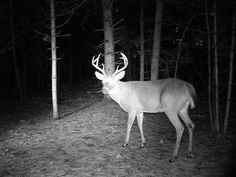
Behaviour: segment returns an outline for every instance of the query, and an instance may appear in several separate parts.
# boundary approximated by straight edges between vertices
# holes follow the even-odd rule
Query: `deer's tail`
[[[188,83],[189,96],[190,102],[190,106],[192,110],[195,106],[195,103],[197,99],[197,95],[195,90],[193,86],[192,85]]]

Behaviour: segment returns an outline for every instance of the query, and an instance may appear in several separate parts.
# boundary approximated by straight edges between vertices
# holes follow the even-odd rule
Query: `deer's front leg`
[[[141,146],[139,147],[143,148],[145,144],[145,140],[143,130],[143,113],[139,113],[138,115],[137,113],[137,120],[140,132],[141,136]]]
[[[130,133],[133,123],[135,119],[136,114],[134,113],[128,113],[128,119],[127,126],[127,130],[125,142],[122,146],[124,147],[128,145],[129,141]]]

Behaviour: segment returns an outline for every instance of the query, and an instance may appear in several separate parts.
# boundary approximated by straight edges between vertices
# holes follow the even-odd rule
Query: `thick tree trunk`
[[[144,58],[145,54],[144,53],[144,7],[143,0],[140,0],[140,81],[144,81],[144,64],[145,66]]]
[[[51,75],[52,83],[52,94],[53,112],[53,118],[58,118],[58,112],[57,95],[57,64],[56,47],[56,37],[55,14],[55,0],[50,0],[50,5],[51,23],[51,47],[52,71],[52,77]]]
[[[163,0],[156,0],[156,6],[155,23],[154,31],[153,48],[152,53],[151,70],[151,80],[159,79],[158,78],[159,70],[159,60],[160,50],[161,34],[162,16],[163,4]]]
[[[233,75],[233,70],[234,72],[233,65],[234,55],[235,39],[235,13],[233,17],[232,30],[232,38],[230,54],[229,72],[228,91],[227,94],[226,111],[224,121],[224,125],[223,132],[224,136],[227,136],[228,121],[229,117],[230,108],[231,100],[230,102],[231,98],[232,83]]]
[[[108,75],[112,75],[110,74],[114,73],[115,67],[115,63],[114,46],[113,28],[112,25],[112,0],[103,0],[103,13],[104,31],[104,49],[105,67],[105,71]]]

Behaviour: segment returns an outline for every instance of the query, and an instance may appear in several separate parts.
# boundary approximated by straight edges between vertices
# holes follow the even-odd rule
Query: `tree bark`
[[[232,31],[232,39],[230,53],[230,58],[229,69],[229,73],[228,90],[227,94],[226,111],[224,121],[224,125],[223,132],[224,136],[227,136],[228,121],[229,117],[230,108],[231,100],[230,102],[231,96],[232,87],[232,83],[234,68],[233,70],[234,56],[235,39],[235,11],[233,16]]]
[[[104,31],[104,50],[105,66],[105,70],[106,74],[111,75],[113,72],[114,74],[115,67],[115,63],[114,46],[113,28],[112,25],[112,0],[103,0],[103,13]]]
[[[209,1],[205,0],[205,7],[206,21],[207,37],[207,43],[208,51],[207,55],[208,61],[208,101],[209,117],[210,119],[212,132],[214,132],[214,121],[213,117],[212,102],[212,77],[211,60],[211,38],[210,29],[208,11],[207,2]]]
[[[70,36],[69,41],[69,59],[68,57],[69,61],[68,65],[69,73],[69,83],[71,87],[73,84],[73,69],[72,54],[72,49],[71,51],[72,45],[71,43],[72,41]]]
[[[152,53],[151,70],[151,80],[155,80],[158,79],[159,69],[159,60],[160,50],[161,34],[162,16],[163,4],[163,0],[156,0],[156,6],[155,23],[154,31],[153,48]]]
[[[143,0],[140,0],[140,81],[144,81],[144,67],[145,63],[144,58],[145,54],[144,53],[144,7]]]
[[[52,94],[53,112],[53,118],[58,118],[58,112],[57,95],[57,64],[56,47],[56,27],[55,22],[56,24],[55,15],[55,0],[50,0],[50,4],[51,26],[51,47],[52,71],[52,77],[51,75],[52,83]]]
[[[220,129],[219,114],[219,91],[218,74],[218,54],[217,37],[217,15],[216,6],[217,0],[215,0],[214,3],[214,71],[215,87],[215,130],[217,135],[221,134],[220,133]]]

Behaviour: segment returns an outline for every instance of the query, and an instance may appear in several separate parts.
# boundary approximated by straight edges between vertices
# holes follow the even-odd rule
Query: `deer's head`
[[[128,65],[128,60],[126,56],[122,53],[120,53],[121,55],[120,59],[123,59],[124,63],[124,66],[121,68],[119,68],[119,64],[117,67],[115,72],[111,75],[109,75],[105,73],[104,64],[102,64],[102,67],[99,67],[99,59],[101,54],[99,54],[97,58],[93,57],[92,61],[92,65],[101,72],[95,71],[95,75],[97,78],[97,79],[101,80],[103,85],[102,90],[103,93],[105,94],[109,94],[109,92],[116,88],[118,81],[122,79],[125,75],[125,71],[124,70]]]

